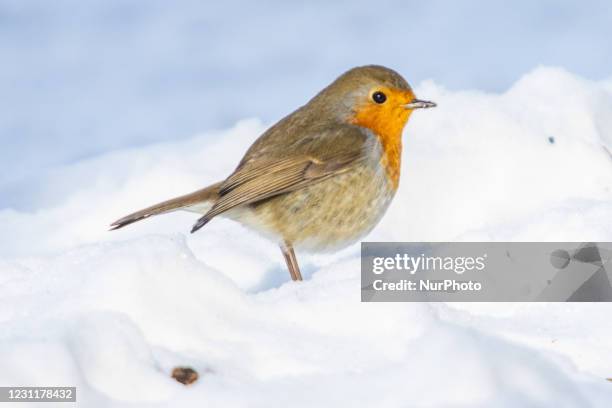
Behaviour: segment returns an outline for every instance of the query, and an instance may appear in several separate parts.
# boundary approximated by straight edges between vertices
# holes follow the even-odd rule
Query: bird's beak
[[[404,108],[409,109],[415,109],[428,108],[437,107],[436,103],[429,101],[421,100],[417,99],[413,99],[410,103],[403,105]]]

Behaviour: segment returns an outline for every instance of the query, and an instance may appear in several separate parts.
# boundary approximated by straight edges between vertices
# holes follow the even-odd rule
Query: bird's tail
[[[221,184],[220,182],[197,191],[162,202],[133,213],[126,216],[112,223],[110,230],[115,230],[138,221],[148,218],[155,215],[171,212],[177,210],[185,210],[200,213],[206,213],[218,198],[219,188]]]

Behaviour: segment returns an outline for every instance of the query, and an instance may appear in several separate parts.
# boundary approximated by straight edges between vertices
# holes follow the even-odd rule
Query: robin
[[[192,227],[192,234],[218,216],[224,216],[257,231],[279,243],[292,279],[303,280],[293,247],[311,251],[328,251],[341,248],[355,242],[373,229],[385,213],[399,185],[403,129],[414,109],[436,107],[435,103],[417,99],[407,81],[396,72],[383,66],[370,65],[354,68],[343,74],[303,106],[273,125],[254,142],[231,175],[224,180],[194,192],[152,206],[124,217],[111,224],[111,231],[152,216],[177,210],[184,210],[203,214]]]

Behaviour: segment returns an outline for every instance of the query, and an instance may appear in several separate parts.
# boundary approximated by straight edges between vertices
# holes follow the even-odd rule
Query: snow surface
[[[267,124],[249,118],[230,128],[176,141],[120,150],[56,168],[45,177],[44,206],[31,211],[0,209],[0,385],[77,385],[79,407],[230,407],[311,406],[608,407],[612,404],[612,350],[612,304],[495,304],[360,304],[359,246],[332,255],[299,254],[306,281],[291,283],[277,247],[229,220],[216,219],[195,235],[186,234],[196,215],[182,212],[155,218],[116,232],[106,232],[108,223],[128,212],[224,178]],[[438,109],[415,113],[406,130],[402,179],[398,195],[382,222],[365,240],[612,241],[612,157],[607,149],[612,149],[612,81],[591,82],[560,69],[540,67],[521,78],[507,92],[450,91],[428,80],[416,86],[417,95],[440,103]],[[202,374],[198,382],[187,388],[168,377],[176,365],[191,365]]]

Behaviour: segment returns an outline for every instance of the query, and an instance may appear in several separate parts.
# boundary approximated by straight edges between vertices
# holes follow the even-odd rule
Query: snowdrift
[[[0,385],[76,385],[80,406],[198,407],[203,406],[468,406],[610,406],[612,387],[605,379],[612,376],[610,304],[360,304],[359,299],[359,249],[357,245],[336,254],[301,256],[306,282],[290,283],[277,247],[228,220],[216,220],[194,236],[186,236],[195,214],[177,213],[152,219],[110,234],[106,224],[123,214],[177,194],[188,192],[225,177],[265,126],[257,120],[245,120],[228,130],[209,132],[187,140],[126,149],[58,168],[44,176],[30,212],[0,209]],[[416,95],[438,102],[439,108],[414,114],[406,130],[400,191],[385,218],[366,240],[492,240],[611,241],[612,232],[612,82],[591,82],[555,68],[539,68],[523,77],[507,93],[450,92],[430,81],[418,85]],[[201,380],[187,388],[168,377],[176,365],[189,365],[199,370]]]

